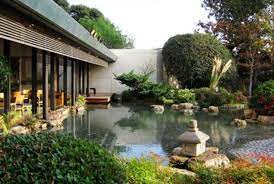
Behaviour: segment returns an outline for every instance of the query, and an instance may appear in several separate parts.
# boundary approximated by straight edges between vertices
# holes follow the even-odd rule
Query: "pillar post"
[[[78,73],[79,71],[78,76],[79,76],[78,80],[79,78],[78,83],[78,88],[79,94],[82,94],[82,90],[81,86],[82,82],[81,84],[82,78],[81,71],[82,65],[80,61],[79,60],[77,66],[78,64]]]
[[[54,55],[52,52],[50,55],[50,110],[55,110],[55,86],[54,84],[55,82],[54,67],[55,69],[54,65],[55,67],[54,59]]]
[[[75,60],[72,60],[71,65],[71,105],[74,106],[75,104]]]
[[[31,95],[32,103],[32,112],[33,114],[37,114],[37,50],[36,48],[32,48],[32,91]]]
[[[60,84],[59,75],[60,77],[59,64],[60,64],[59,59],[60,58],[56,57],[56,72],[57,80],[56,78],[57,86],[57,92],[60,92]]]
[[[82,65],[82,95],[86,94],[85,93],[85,67],[86,65],[85,64],[87,63],[83,62]]]
[[[66,106],[68,105],[67,101],[68,97],[67,99],[68,95],[67,84],[67,58],[66,55],[63,59],[64,63],[63,65],[64,69],[63,72],[64,70],[63,77],[63,81],[64,95],[64,105]]]
[[[42,82],[43,98],[43,119],[46,120],[48,119],[48,64],[46,58],[46,51],[43,51],[42,58],[42,78],[43,84]]]
[[[90,71],[89,68],[90,64],[88,62],[87,64],[87,68],[86,66],[87,70],[87,79],[86,92],[86,96],[89,96],[90,85],[89,87],[90,78],[88,77],[90,77],[89,75]]]
[[[10,77],[8,77],[7,81],[7,85],[5,90],[4,93],[4,113],[7,114],[10,110],[10,104],[11,94],[11,90]],[[10,41],[8,40],[4,40],[4,46],[3,51],[4,49],[4,55],[8,61],[9,67],[10,65]]]

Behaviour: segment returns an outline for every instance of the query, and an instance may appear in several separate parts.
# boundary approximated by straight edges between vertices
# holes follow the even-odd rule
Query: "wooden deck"
[[[86,97],[86,103],[89,104],[109,104],[111,102],[111,98],[112,94],[95,94],[97,95],[93,96]]]

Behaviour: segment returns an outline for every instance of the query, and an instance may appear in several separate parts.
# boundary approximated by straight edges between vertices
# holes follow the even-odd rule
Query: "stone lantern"
[[[185,156],[198,156],[206,151],[206,142],[210,137],[204,133],[198,130],[197,125],[197,121],[195,120],[191,120],[188,127],[188,131],[179,136],[179,139],[182,145],[182,149],[181,153]]]

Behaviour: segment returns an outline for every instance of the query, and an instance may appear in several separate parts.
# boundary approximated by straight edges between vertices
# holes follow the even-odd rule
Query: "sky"
[[[134,47],[140,49],[145,49],[162,48],[164,44],[170,37],[178,34],[191,33],[197,28],[197,23],[201,20],[206,20],[207,15],[203,8],[201,8],[201,4],[202,0],[67,0],[71,5],[78,4],[83,4],[90,7],[96,8],[100,11],[117,26],[119,27],[122,32],[134,38],[135,42]]]

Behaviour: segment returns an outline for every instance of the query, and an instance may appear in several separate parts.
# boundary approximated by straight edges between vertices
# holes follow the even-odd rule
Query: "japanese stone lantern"
[[[188,131],[179,136],[179,139],[182,145],[182,150],[181,154],[185,156],[198,156],[206,151],[206,142],[210,137],[204,133],[198,130],[197,125],[197,121],[195,120],[191,120],[188,127]]]

